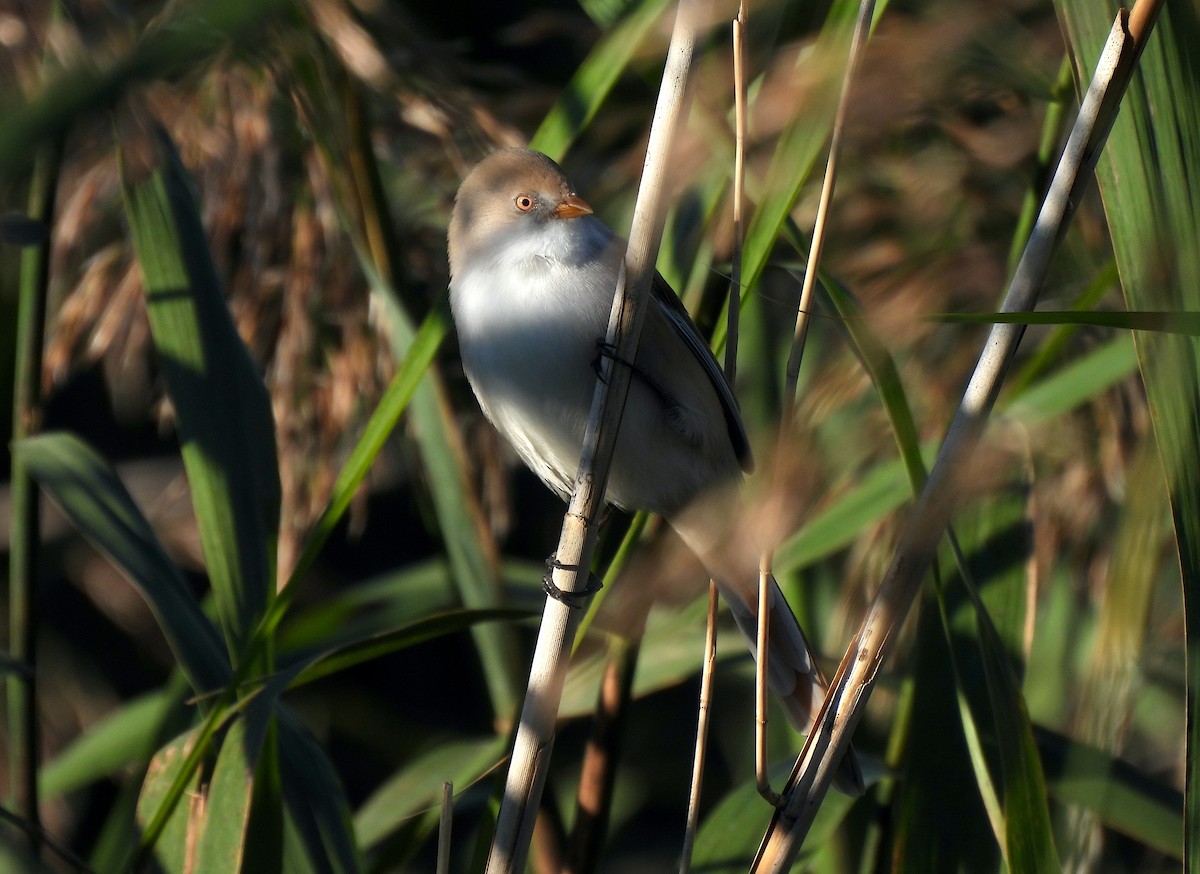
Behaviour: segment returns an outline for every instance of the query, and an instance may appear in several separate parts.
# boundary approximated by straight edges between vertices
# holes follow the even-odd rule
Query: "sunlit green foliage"
[[[545,558],[562,510],[496,446],[462,380],[445,305],[444,229],[457,180],[491,145],[528,139],[560,160],[610,225],[627,224],[673,4],[642,0],[484,14],[469,4],[199,2],[0,13],[8,59],[0,60],[1,251],[50,252],[43,432],[12,449],[68,523],[50,525],[37,564],[43,859],[105,872],[137,870],[152,858],[167,871],[431,871],[442,782],[456,787],[452,871],[476,871],[502,785],[503,759],[524,683]],[[872,783],[867,799],[829,798],[801,858],[809,871],[1049,870],[1178,870],[1198,870],[1198,736],[1200,496],[1196,324],[1200,304],[1200,125],[1194,5],[1167,2],[1097,170],[1099,194],[1082,201],[980,454],[971,465],[954,525],[962,562],[946,546],[856,739]],[[787,496],[765,527],[781,583],[831,666],[848,643],[955,405],[1004,282],[1077,97],[1111,26],[1114,9],[1088,0],[1011,4],[920,2],[882,6],[854,98],[815,318],[785,456],[772,458],[799,273],[855,3],[750,5],[750,125],[739,397],[767,479]],[[642,634],[601,871],[677,866],[703,643],[704,587],[651,521],[576,652],[554,754],[546,829],[570,829],[582,749],[610,634]],[[661,263],[705,329],[721,344],[731,248],[732,85],[725,20],[705,40]],[[771,814],[752,789],[750,666],[740,640],[723,624],[696,871],[745,871]],[[0,375],[10,401],[20,276],[36,259],[0,258]],[[43,229],[22,217],[34,158],[60,142],[58,210]],[[34,849],[18,827],[0,830],[0,869],[30,868]],[[770,750],[781,782],[800,740],[774,718]],[[612,556],[626,521],[612,519],[600,552]],[[6,659],[7,683],[23,683],[22,666]]]

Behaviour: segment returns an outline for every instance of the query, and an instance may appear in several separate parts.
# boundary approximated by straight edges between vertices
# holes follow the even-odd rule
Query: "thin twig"
[[[791,435],[799,375],[811,312],[813,297],[826,235],[827,221],[834,190],[851,86],[864,51],[874,14],[874,0],[862,0],[859,7],[831,132],[829,151],[798,305],[792,345],[787,363],[782,420],[779,432],[778,456],[782,458]],[[771,582],[773,557],[768,549],[760,559],[758,646],[756,682],[756,777],[759,794],[773,804],[778,804],[780,797],[770,786],[768,773],[766,688],[768,642],[767,597]]]
[[[40,854],[44,838],[39,809],[38,776],[40,749],[37,697],[35,588],[40,537],[41,496],[22,460],[13,457],[11,468],[11,501],[9,567],[9,656],[20,668],[8,680],[8,723],[9,803],[15,813],[26,821],[27,846],[35,860]],[[41,423],[41,383],[55,203],[66,130],[53,133],[37,151],[29,189],[28,218],[44,227],[45,235],[38,245],[22,251],[18,301],[12,428],[13,444],[40,431]],[[51,67],[57,65],[48,46],[42,56],[43,78],[49,79]],[[52,5],[51,17],[56,20],[62,14],[58,3]]]
[[[747,121],[744,61],[744,35],[746,15],[745,0],[741,1],[738,14],[732,24],[735,113],[735,155],[732,210],[733,231],[734,235],[727,312],[727,336],[725,354],[724,371],[729,384],[733,387],[736,377],[740,316],[742,260],[742,246],[744,235],[744,200],[745,142]]]
[[[706,742],[711,711],[712,681],[715,668],[717,635],[716,631],[718,592],[715,582],[710,580],[704,656],[702,668],[693,769],[689,797],[687,818],[681,855],[680,874],[688,874],[698,825],[699,807],[706,749]]]
[[[979,439],[1025,327],[1019,324],[996,324],[991,331],[936,462],[901,537],[900,544],[852,648],[840,666],[827,703],[788,781],[788,805],[776,812],[751,871],[780,872],[788,870],[805,837],[852,732],[861,717],[879,671],[916,596],[954,506],[958,476]],[[1001,312],[1026,312],[1034,307],[1056,246],[1091,175],[1142,45],[1157,12],[1158,0],[1139,0],[1131,18],[1123,11],[1119,12],[1030,238],[1001,307]]]
[[[447,780],[443,785],[439,826],[436,868],[437,874],[449,874],[450,866],[450,854],[452,827],[453,803],[453,783]]]
[[[728,323],[726,353],[726,373],[732,386],[736,370],[736,354],[738,339],[741,289],[741,260],[743,235],[743,200],[746,118],[745,99],[744,48],[746,9],[743,1],[733,25],[735,98],[735,162],[733,215],[735,238],[731,269],[731,286],[728,308]],[[760,795],[774,805],[780,798],[770,787],[768,774],[767,729],[768,718],[767,689],[769,590],[771,582],[769,557],[760,563],[758,606],[755,715],[755,750],[756,782]]]
[[[768,695],[769,624],[772,580],[772,557],[769,549],[760,554],[756,644],[757,651],[755,685],[755,763],[756,787],[760,796],[774,806],[780,804],[781,796],[770,785],[767,729],[769,720]]]
[[[22,670],[8,679],[10,804],[14,812],[27,821],[28,850],[36,857],[42,842],[37,783],[39,743],[35,657],[35,596],[37,557],[40,544],[40,493],[19,457],[12,460],[9,577],[9,656]],[[30,185],[29,218],[44,225],[47,234],[41,243],[22,252],[18,314],[15,386],[13,406],[13,443],[34,435],[40,430],[41,402],[40,392],[51,247],[51,234],[63,140],[56,136],[39,151]]]
[[[825,240],[828,215],[834,190],[851,86],[865,47],[874,13],[875,0],[861,0],[848,54],[846,68],[831,133],[829,152],[815,219],[799,302],[792,347],[787,365],[785,390],[784,419],[781,435],[784,439],[789,433],[812,302]]]
[[[605,340],[616,354],[602,357],[600,375],[587,426],[574,492],[563,525],[552,582],[560,591],[578,593],[585,588],[595,540],[594,522],[601,508],[613,449],[630,378],[630,368],[614,366],[616,361],[634,361],[661,238],[665,211],[664,186],[674,133],[683,114],[685,92],[700,18],[694,0],[684,0],[679,5],[651,132],[625,260],[618,281]],[[559,600],[547,599],[496,829],[486,868],[488,874],[523,872],[537,809],[543,792],[570,647],[579,613]]]
[[[746,0],[740,0],[738,14],[732,23],[735,118],[735,153],[732,212],[734,234],[727,311],[727,337],[724,366],[725,377],[731,387],[735,385],[739,336],[744,215],[745,142],[747,125],[744,44]],[[702,667],[696,736],[686,824],[681,855],[680,874],[687,874],[690,868],[698,821],[710,712],[717,637],[717,615],[718,591],[714,580],[710,580],[704,655]]]

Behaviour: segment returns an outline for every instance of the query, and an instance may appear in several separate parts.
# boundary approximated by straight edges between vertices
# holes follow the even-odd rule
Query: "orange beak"
[[[573,218],[592,214],[593,211],[589,204],[577,195],[571,194],[561,200],[554,210],[554,215],[558,218]]]

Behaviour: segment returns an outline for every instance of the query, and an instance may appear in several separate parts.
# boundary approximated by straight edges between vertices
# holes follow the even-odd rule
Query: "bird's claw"
[[[566,591],[558,587],[553,581],[553,570],[558,569],[577,571],[579,566],[561,564],[553,554],[547,559],[547,572],[542,578],[543,589],[548,596],[574,609],[579,609],[583,607],[587,599],[603,587],[602,581],[593,573],[589,572],[584,589],[580,591]]]
[[[597,353],[591,364],[593,370],[600,381],[607,384],[607,380],[603,374],[602,365],[602,361],[604,357],[609,357],[616,361],[621,361],[616,356],[616,346],[602,337],[595,340],[595,345]]]

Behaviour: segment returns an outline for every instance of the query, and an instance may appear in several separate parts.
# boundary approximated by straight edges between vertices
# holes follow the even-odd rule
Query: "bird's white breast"
[[[577,468],[584,427],[595,386],[596,341],[604,336],[616,277],[613,237],[594,219],[549,220],[535,233],[516,234],[495,243],[483,257],[473,257],[471,267],[455,276],[451,286],[451,301],[465,369],[485,413],[539,477],[560,493],[568,493]]]

